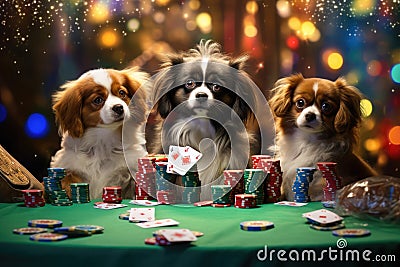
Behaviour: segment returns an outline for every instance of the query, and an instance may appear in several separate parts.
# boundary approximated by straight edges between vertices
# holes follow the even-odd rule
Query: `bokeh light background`
[[[141,66],[143,70],[153,74],[159,69],[160,56],[170,51],[186,50],[193,47],[202,39],[212,39],[222,44],[224,51],[233,55],[248,53],[251,57],[247,65],[247,71],[266,96],[278,78],[298,72],[307,77],[316,76],[331,79],[343,76],[353,85],[359,88],[365,96],[362,103],[364,117],[361,132],[360,153],[381,173],[400,177],[400,0],[267,0],[263,1],[225,0],[178,0],[7,0],[0,3],[0,144],[40,180],[45,173],[51,157],[59,147],[60,141],[51,108],[51,95],[65,82],[76,78],[85,71],[99,67],[120,69],[133,65]]]

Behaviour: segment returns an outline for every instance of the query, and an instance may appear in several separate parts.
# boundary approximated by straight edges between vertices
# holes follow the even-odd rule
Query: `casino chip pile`
[[[182,203],[188,204],[192,204],[200,201],[201,187],[201,183],[200,181],[198,172],[194,172],[188,171],[185,175],[179,176],[182,180],[183,189],[181,193],[182,197]]]
[[[280,160],[271,159],[267,158],[263,158],[259,160],[257,167],[263,169],[267,174],[267,178],[265,182],[266,187],[265,190],[265,203],[275,203],[280,201],[281,195],[281,188],[283,177],[283,175],[280,164]]]
[[[122,202],[122,191],[121,186],[108,186],[103,188],[103,192],[102,196],[103,202],[108,203],[116,203],[118,204]]]
[[[263,204],[264,202],[265,190],[265,175],[266,175],[262,169],[245,169],[244,172],[244,179],[245,193],[248,194],[254,194],[256,195],[256,199],[257,205]]]
[[[244,187],[243,170],[224,170],[223,174],[224,178],[224,185],[228,185],[232,187],[231,199],[231,203],[233,203],[235,199],[233,199],[236,194],[243,194],[244,192]]]
[[[89,236],[93,234],[97,234],[102,233],[104,229],[102,226],[92,225],[79,225],[67,227],[62,227],[63,222],[59,220],[47,219],[38,219],[34,220],[28,220],[28,227],[18,228],[14,229],[13,233],[21,235],[30,235],[29,239],[33,241],[48,242],[52,242],[64,240],[70,237],[82,237]]]
[[[231,189],[232,189],[230,185],[212,185],[211,187],[213,203],[212,206],[215,207],[230,207],[231,205]]]
[[[330,202],[333,207],[335,205],[337,190],[341,188],[342,186],[341,181],[341,177],[337,174],[337,170],[336,167],[337,163],[333,162],[318,162],[317,165],[318,168],[326,182],[325,186],[323,188],[323,198],[322,202],[326,204],[324,206],[329,205]]]
[[[73,204],[71,200],[69,199],[65,190],[62,190],[61,181],[66,175],[66,170],[63,168],[48,168],[48,177],[43,177],[43,182],[47,198],[47,201],[56,206],[69,206]]]
[[[301,168],[297,168],[296,171],[296,177],[294,182],[292,186],[292,190],[294,193],[294,201],[300,203],[305,203],[310,201],[310,198],[308,194],[309,184],[312,180],[313,179],[313,175],[316,169],[311,167],[305,167]]]
[[[235,197],[235,208],[253,208],[257,207],[257,204],[256,195],[250,194],[236,194]]]
[[[176,203],[177,199],[176,196],[177,194],[176,189],[174,185],[176,181],[177,177],[177,175],[169,173],[167,173],[167,167],[168,163],[164,161],[156,161],[155,164],[156,173],[156,177],[157,201],[163,204],[171,204]]]
[[[70,184],[71,194],[71,199],[73,203],[89,203],[90,201],[89,184],[87,183],[72,183]]]
[[[138,171],[136,172],[135,187],[135,195],[136,200],[151,200],[155,198],[151,197],[156,195],[156,184],[155,180],[156,170],[153,164],[154,158],[150,157],[143,157],[138,159]]]
[[[23,193],[24,199],[24,203],[26,207],[41,207],[45,206],[45,201],[43,197],[43,192],[42,190],[32,189],[28,189],[26,190],[21,190]]]

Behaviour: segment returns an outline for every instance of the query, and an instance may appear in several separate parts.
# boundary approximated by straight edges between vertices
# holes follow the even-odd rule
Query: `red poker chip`
[[[229,207],[232,205],[230,204],[220,204],[214,203],[210,205],[213,207],[220,208]]]

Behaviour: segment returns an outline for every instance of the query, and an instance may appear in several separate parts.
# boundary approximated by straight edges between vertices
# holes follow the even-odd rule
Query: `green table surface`
[[[129,204],[129,200],[123,200],[128,207],[111,210],[102,210],[93,208],[94,202],[61,207],[48,205],[38,208],[28,208],[19,203],[0,203],[0,266],[155,266],[249,266],[294,265],[303,264],[320,266],[322,262],[328,265],[362,265],[397,266],[400,261],[400,225],[390,225],[374,220],[363,220],[353,217],[344,217],[346,228],[365,228],[371,230],[371,235],[366,237],[346,238],[347,246],[339,249],[336,242],[341,238],[332,235],[331,231],[319,231],[311,229],[302,216],[303,213],[323,208],[320,202],[310,203],[303,207],[291,207],[266,204],[254,209],[199,207],[180,205],[174,206],[160,205],[155,207],[157,219],[171,218],[181,223],[173,228],[185,228],[203,232],[204,236],[189,245],[177,245],[168,247],[145,245],[144,239],[150,237],[155,230],[160,228],[143,229],[128,221],[119,219],[119,214],[126,212],[131,208],[140,206]],[[81,224],[101,225],[105,228],[104,233],[82,238],[73,238],[57,242],[46,242],[30,241],[28,235],[17,235],[12,232],[14,228],[26,227],[30,219],[55,219],[63,221],[63,227]],[[254,232],[240,230],[240,222],[249,220],[266,220],[274,222],[275,228],[266,231]],[[316,259],[310,258],[305,254],[304,261],[300,258],[304,250],[315,251]],[[372,251],[365,256],[370,261],[365,261],[362,254],[366,250]],[[378,262],[376,256],[387,261]],[[359,257],[351,256],[353,252],[358,253]]]

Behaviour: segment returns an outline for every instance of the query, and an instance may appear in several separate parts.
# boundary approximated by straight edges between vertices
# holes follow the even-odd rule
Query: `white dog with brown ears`
[[[370,176],[376,175],[375,171],[355,153],[358,139],[358,128],[361,122],[361,113],[360,106],[361,94],[357,88],[348,85],[344,78],[340,78],[334,81],[318,78],[305,78],[300,74],[296,74],[277,81],[273,89],[269,104],[274,116],[276,124],[278,157],[280,157],[283,174],[283,183],[282,188],[284,196],[289,200],[293,200],[292,186],[296,175],[296,169],[300,167],[316,167],[316,162],[337,162],[338,173],[342,178],[342,184],[345,185]],[[309,194],[312,201],[321,200],[322,196],[323,178],[317,171],[309,189]]]
[[[137,158],[147,155],[143,129],[148,111],[146,100],[149,75],[135,67],[124,70],[103,69],[97,69],[86,72],[76,80],[68,82],[62,86],[62,90],[54,94],[54,103],[53,108],[60,133],[62,137],[61,148],[52,159],[50,167],[61,167],[67,169],[67,175],[62,181],[63,188],[70,192],[69,184],[73,182],[89,182],[90,198],[101,198],[103,186],[121,186],[123,198],[132,198],[134,194],[134,182],[126,163],[124,154],[133,162],[137,164]],[[131,132],[122,137],[122,130],[124,119],[131,119]],[[138,166],[131,166],[134,170]]]

